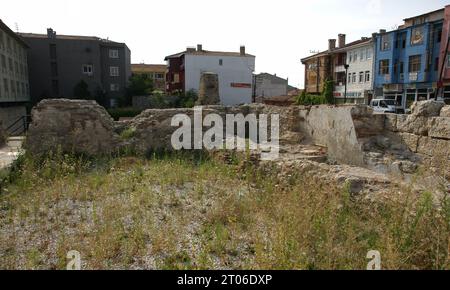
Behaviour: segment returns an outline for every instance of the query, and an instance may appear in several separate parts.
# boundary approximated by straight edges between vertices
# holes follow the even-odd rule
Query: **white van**
[[[397,105],[395,100],[389,99],[373,99],[370,104],[370,105],[374,110],[375,112],[390,113],[396,113],[397,111]]]

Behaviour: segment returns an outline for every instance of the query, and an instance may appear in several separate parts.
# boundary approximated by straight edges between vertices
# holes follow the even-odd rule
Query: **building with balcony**
[[[163,64],[131,64],[132,75],[144,75],[148,78],[152,80],[155,91],[156,90],[166,92],[166,81],[167,69],[167,65]]]
[[[329,49],[310,56],[305,58],[301,59],[301,63],[305,66],[305,92],[309,94],[314,94],[318,95],[322,93],[324,87],[325,81],[332,78],[332,70],[331,51],[335,46],[336,41],[329,43]]]
[[[381,30],[373,36],[375,48],[374,91],[377,98],[395,99],[398,105],[404,108],[408,108],[414,101],[426,100],[436,98],[437,94],[438,75],[439,65],[439,55],[441,47],[444,16],[444,9],[405,19],[403,25],[396,30],[388,32]]]
[[[0,124],[5,128],[9,127],[12,123],[27,115],[26,106],[30,100],[28,75],[27,54],[28,47],[22,38],[15,33],[5,24],[0,19]]]
[[[75,86],[83,80],[87,85],[92,99],[102,100],[104,106],[115,106],[117,99],[125,94],[131,74],[131,53],[126,44],[96,37],[86,36],[58,35],[49,27],[47,34],[19,33],[30,48],[28,54],[30,87],[32,102],[35,103],[45,98],[80,98],[74,93]]]
[[[239,52],[231,52],[209,51],[203,49],[202,45],[197,45],[197,48],[189,48],[182,52],[165,57],[168,66],[167,81],[167,90],[169,93],[194,91],[198,93],[202,73],[209,72],[217,74],[219,79],[219,94],[222,105],[234,105],[251,103],[253,91],[253,73],[255,69],[255,56],[246,53],[244,46],[241,46]]]
[[[369,104],[369,103],[373,96],[373,83],[372,79],[374,62],[373,61],[373,42],[371,38],[364,37],[359,40],[347,44],[341,45],[343,47],[333,50],[332,56],[334,68],[333,70],[334,76],[334,95],[337,103],[343,103],[343,102],[359,104]],[[341,38],[346,36],[340,35]]]

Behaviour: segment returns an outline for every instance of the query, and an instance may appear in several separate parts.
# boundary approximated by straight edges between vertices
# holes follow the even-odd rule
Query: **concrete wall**
[[[361,143],[358,140],[355,127],[352,116],[353,106],[332,107],[330,106],[316,106],[316,107],[300,109],[299,113],[302,132],[306,133],[311,142],[328,148],[328,154],[330,159],[340,163],[362,166],[364,165],[364,161]]]
[[[252,74],[255,69],[255,57],[229,56],[194,55],[186,54],[185,59],[185,90],[188,91],[193,88],[197,93],[199,89],[200,77],[202,72],[210,72],[218,74],[219,78],[219,92],[221,103],[227,106],[242,104],[247,104],[252,102],[252,91],[253,76]],[[239,88],[230,86],[233,83],[242,83],[249,84],[250,88]],[[219,62],[221,60],[224,62],[221,66]]]
[[[273,75],[263,73],[255,76],[255,97],[264,97],[266,98],[279,96],[283,96],[287,95],[288,85],[288,81]]]

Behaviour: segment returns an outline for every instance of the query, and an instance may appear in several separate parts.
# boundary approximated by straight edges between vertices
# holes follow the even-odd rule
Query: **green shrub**
[[[107,110],[108,112],[114,120],[118,120],[121,118],[131,118],[135,117],[141,113],[143,111],[138,109],[127,107],[125,108],[112,108]]]

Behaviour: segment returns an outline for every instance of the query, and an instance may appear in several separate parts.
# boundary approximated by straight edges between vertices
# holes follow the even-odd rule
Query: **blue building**
[[[442,30],[444,18],[444,9],[442,9],[422,15],[406,19],[404,24],[396,30],[388,32],[382,30],[378,33],[374,34],[375,55],[374,74],[374,90],[376,98],[394,99],[397,100],[398,106],[404,109],[407,108],[415,101],[431,99],[436,97],[437,82],[438,82],[439,57],[442,35]]]

